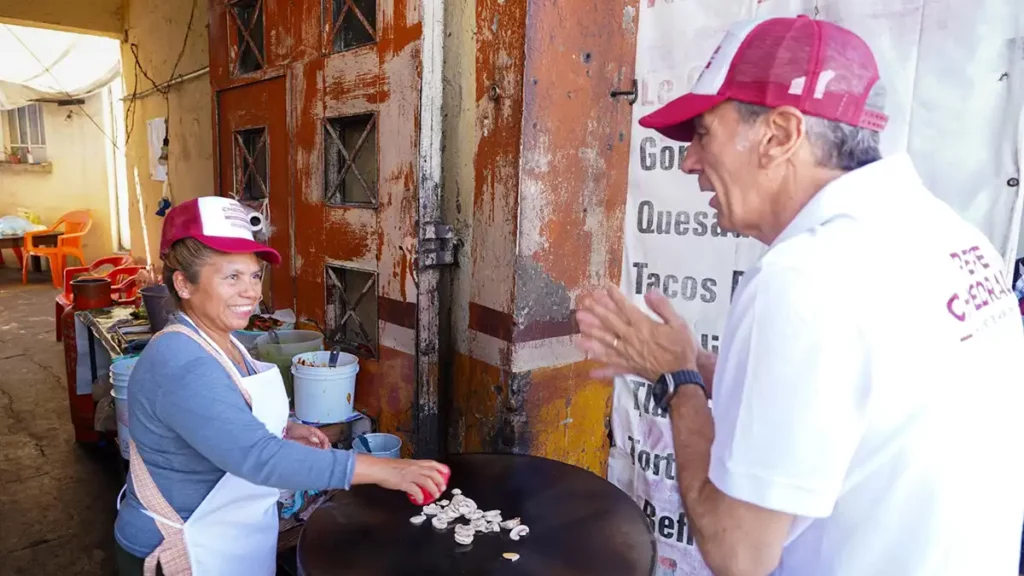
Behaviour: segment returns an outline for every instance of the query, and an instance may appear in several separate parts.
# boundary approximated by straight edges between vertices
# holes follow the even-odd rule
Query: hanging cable
[[[164,97],[166,113],[166,122],[169,130],[171,116],[169,98],[171,84],[183,59],[187,47],[198,6],[198,0],[193,0],[189,19],[182,44],[167,81],[163,83],[159,83],[146,71],[141,62],[138,43],[130,43],[130,49],[134,62],[135,80],[131,96],[128,99],[128,104],[126,108],[126,143],[128,142],[132,130],[128,128],[128,115],[135,111],[138,97],[138,77],[140,73],[153,85],[152,89]],[[134,118],[132,118],[130,127],[134,128]]]
[[[162,144],[160,158],[166,163],[168,159],[170,142],[169,137],[171,121],[170,93],[173,81],[186,51],[198,6],[198,0],[193,0],[189,19],[180,50],[174,63],[167,81],[163,83],[158,83],[143,66],[139,54],[139,46],[135,43],[130,43],[130,51],[133,57],[135,73],[135,82],[126,110],[126,144],[130,138],[131,132],[134,128],[134,115],[139,97],[138,88],[138,77],[140,73],[152,86],[152,90],[162,95],[165,101],[165,134]],[[173,193],[168,170],[167,180],[164,181],[164,197],[158,210],[158,215],[166,211],[173,200]],[[130,129],[128,116],[131,116]]]

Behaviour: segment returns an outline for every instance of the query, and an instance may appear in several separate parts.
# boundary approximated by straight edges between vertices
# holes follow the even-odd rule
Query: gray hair
[[[881,159],[879,148],[879,133],[868,129],[811,116],[805,116],[805,126],[808,139],[814,149],[817,162],[823,167],[845,171],[851,171]],[[741,120],[746,124],[751,124],[769,112],[771,108],[734,101]]]

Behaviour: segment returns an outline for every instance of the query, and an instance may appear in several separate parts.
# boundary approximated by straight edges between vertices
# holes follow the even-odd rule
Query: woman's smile
[[[240,318],[244,318],[247,320],[252,314],[255,309],[255,304],[251,304],[247,305],[241,305],[229,306],[229,310]]]

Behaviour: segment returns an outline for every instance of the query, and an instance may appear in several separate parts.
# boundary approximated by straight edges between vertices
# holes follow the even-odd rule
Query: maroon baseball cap
[[[690,91],[640,119],[640,126],[653,129],[673,140],[688,142],[693,138],[693,120],[726,100],[732,100],[769,107],[792,106],[808,115],[881,132],[889,119],[883,111],[884,90],[880,82],[876,61],[868,45],[856,34],[830,22],[800,16],[787,18],[773,18],[741,22],[730,28]]]
[[[164,257],[169,251],[174,242],[186,238],[192,238],[215,250],[228,253],[253,253],[273,265],[280,264],[281,258],[278,251],[254,240],[253,230],[260,228],[252,223],[252,212],[235,199],[217,196],[206,196],[184,202],[176,206],[167,213],[163,224],[160,247],[160,256]]]

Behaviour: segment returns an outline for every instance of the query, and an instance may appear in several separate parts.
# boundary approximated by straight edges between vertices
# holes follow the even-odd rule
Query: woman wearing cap
[[[279,264],[278,252],[254,240],[248,211],[236,201],[219,197],[205,197],[182,204],[169,212],[162,227],[161,254],[164,278],[179,312],[147,346],[133,370],[128,386],[130,431],[130,477],[122,493],[115,529],[118,569],[121,576],[162,573],[202,576],[269,576],[275,574],[279,489],[346,489],[355,484],[373,484],[419,496],[422,490],[436,497],[446,488],[448,469],[435,461],[383,459],[330,448],[327,437],[316,428],[288,421],[288,402],[278,367],[253,360],[230,334],[245,327],[261,298],[262,261]]]

